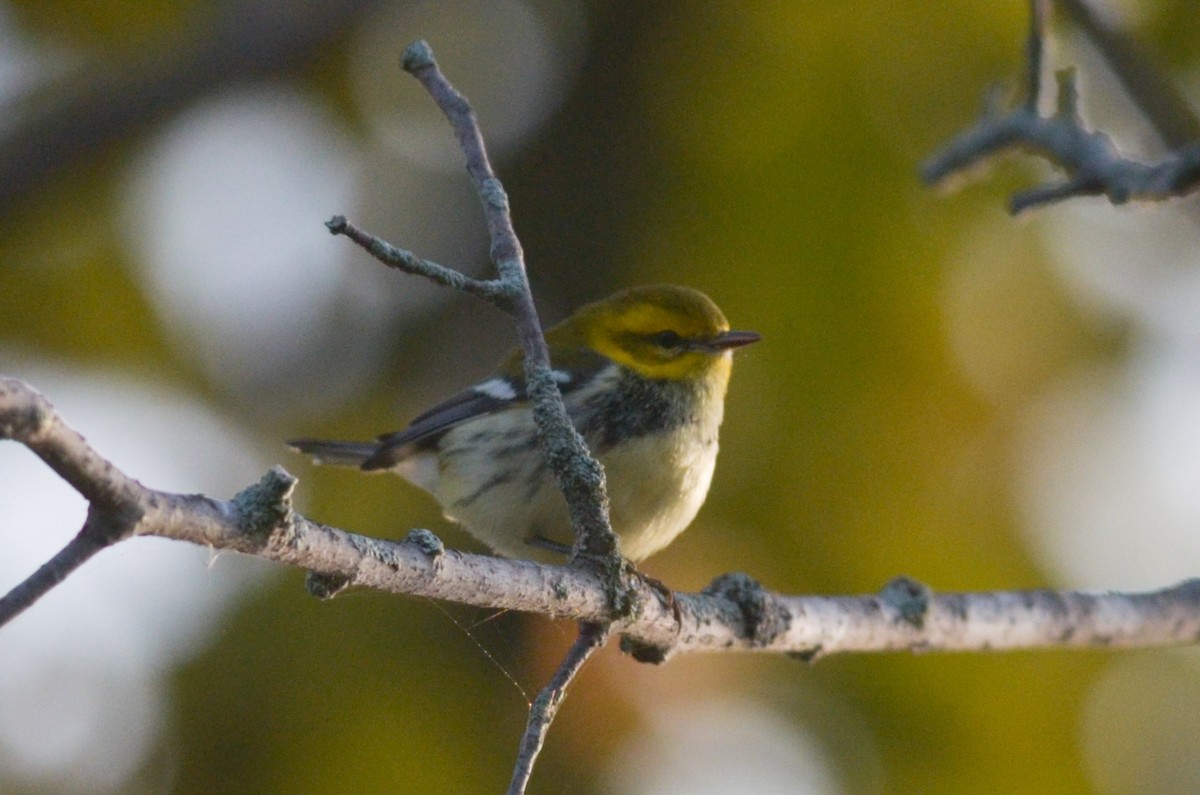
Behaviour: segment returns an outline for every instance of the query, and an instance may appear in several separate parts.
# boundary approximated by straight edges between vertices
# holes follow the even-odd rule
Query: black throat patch
[[[695,384],[687,382],[651,381],[622,368],[616,384],[589,397],[579,413],[587,419],[580,431],[597,453],[606,451],[622,440],[676,429],[699,422],[699,404],[704,395],[696,393]]]

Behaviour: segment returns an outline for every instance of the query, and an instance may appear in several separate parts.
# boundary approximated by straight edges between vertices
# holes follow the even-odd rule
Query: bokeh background
[[[428,403],[482,376],[515,342],[505,320],[476,302],[386,270],[321,225],[338,212],[424,256],[480,274],[487,268],[485,231],[447,127],[397,59],[410,39],[428,38],[446,71],[475,103],[511,201],[544,319],[629,284],[671,280],[705,289],[735,323],[766,338],[737,358],[715,486],[694,528],[644,568],[673,586],[694,591],[723,571],[748,571],[772,588],[793,593],[871,592],[902,573],[942,590],[1035,587],[1127,588],[1164,586],[1200,571],[1200,215],[1194,202],[1118,209],[1080,200],[1014,220],[1003,209],[1011,191],[1053,175],[1044,164],[1008,161],[953,195],[918,184],[918,161],[975,119],[985,88],[1020,74],[1027,3],[583,2],[579,0],[219,2],[0,1],[0,370],[40,387],[104,454],[151,486],[229,497],[278,461],[301,478],[297,497],[308,516],[360,532],[392,538],[428,526],[453,546],[478,549],[421,494],[394,479],[312,468],[280,445],[292,435],[367,436],[397,428]],[[320,604],[304,592],[302,573],[149,538],[108,550],[0,634],[0,791],[7,793],[497,793],[506,783],[528,703],[574,634],[572,626],[364,592]],[[532,787],[536,793],[1192,793],[1200,786],[1200,661],[1192,651],[847,657],[820,661],[710,655],[642,667],[609,648],[587,667],[553,730]],[[78,530],[85,506],[22,448],[0,447],[0,588],[12,587]],[[1200,16],[1187,0],[1141,0],[1108,7],[1187,89],[1200,66]],[[1065,30],[1054,57],[1080,65],[1089,115],[1137,153],[1159,151],[1097,60]]]

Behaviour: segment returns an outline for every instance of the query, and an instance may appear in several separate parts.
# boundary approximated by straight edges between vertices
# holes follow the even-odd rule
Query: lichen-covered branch
[[[511,293],[500,280],[477,279],[456,270],[419,257],[415,253],[395,246],[351,224],[344,216],[337,215],[325,223],[331,234],[345,236],[361,247],[382,263],[410,274],[423,277],[440,285],[475,295],[506,311],[511,309]]]
[[[1145,163],[1125,157],[1106,133],[1086,129],[1078,111],[1074,75],[1070,70],[1058,73],[1056,112],[1049,116],[1042,115],[1037,106],[1045,88],[1041,85],[1048,0],[1032,0],[1030,32],[1027,47],[1026,98],[1019,106],[1006,111],[989,102],[981,119],[928,158],[921,166],[921,176],[926,183],[936,184],[997,154],[1017,148],[1040,155],[1060,167],[1067,176],[1061,181],[1021,192],[1011,197],[1010,208],[1014,213],[1079,195],[1105,195],[1116,205],[1133,200],[1164,200],[1189,194],[1200,188],[1200,141],[1177,149],[1173,156],[1156,163]]]
[[[523,251],[513,225],[507,194],[491,165],[478,121],[468,100],[452,85],[439,68],[429,44],[419,40],[406,47],[400,64],[422,84],[448,121],[465,156],[466,169],[482,205],[491,241],[490,254],[498,276],[491,280],[474,279],[452,269],[422,259],[358,229],[339,215],[326,224],[333,233],[347,236],[385,264],[482,297],[513,317],[524,359],[527,388],[541,440],[557,482],[565,496],[576,537],[574,553],[601,567],[612,584],[618,582],[622,562],[608,516],[608,503],[604,473],[569,420],[558,386],[552,377],[550,357],[527,278]],[[628,596],[614,586],[612,595],[618,612],[628,609]]]
[[[313,522],[292,510],[291,493],[297,481],[277,466],[231,500],[149,489],[108,462],[59,416],[45,397],[19,380],[0,378],[0,437],[23,443],[92,502],[88,521],[76,541],[100,548],[137,536],[159,536],[250,555],[315,572],[309,590],[326,597],[352,586],[603,624],[611,615],[604,578],[586,569],[497,558],[449,550],[429,531],[413,531],[403,542],[372,539]],[[837,653],[897,651],[995,651],[1038,648],[1145,647],[1194,643],[1200,636],[1200,579],[1142,594],[1041,590],[937,594],[908,579],[894,581],[877,594],[846,596],[785,596],[767,590],[745,575],[722,575],[700,594],[676,593],[676,605],[666,604],[657,590],[642,583],[636,587],[636,610],[611,625],[639,660],[658,662],[683,653],[748,651],[786,653],[809,659]],[[43,593],[67,575],[77,562],[65,569],[37,573],[0,600],[0,626],[34,602],[13,595],[31,592],[30,580]]]

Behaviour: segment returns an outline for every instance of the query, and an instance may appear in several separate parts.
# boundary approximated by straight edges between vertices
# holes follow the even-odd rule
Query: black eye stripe
[[[678,348],[683,345],[684,339],[676,332],[669,330],[665,330],[650,335],[649,340],[659,347],[668,348]]]

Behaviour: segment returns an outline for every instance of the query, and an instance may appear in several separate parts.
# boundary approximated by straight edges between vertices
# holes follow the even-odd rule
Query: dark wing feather
[[[302,452],[308,453],[327,463],[358,465],[365,471],[391,468],[424,446],[431,445],[448,430],[464,422],[527,401],[524,379],[520,374],[520,356],[513,356],[501,372],[507,374],[495,376],[456,394],[419,415],[403,430],[379,436],[374,442],[348,442],[301,439],[288,441],[289,445]],[[556,370],[560,390],[565,396],[588,382],[609,362],[590,350],[573,350],[572,367],[569,377]]]
[[[505,399],[479,391],[478,387],[473,387],[456,394],[419,415],[403,430],[383,435],[377,438],[377,447],[374,453],[362,463],[362,469],[369,470],[390,468],[405,458],[422,443],[434,441],[450,428],[476,417],[500,410],[524,399],[524,390],[520,390],[515,398]]]
[[[345,466],[360,466],[376,452],[377,444],[372,442],[334,441],[303,438],[288,439],[286,444],[298,452],[312,456],[316,463]]]
[[[523,389],[512,399],[503,399],[483,391],[477,386],[456,394],[419,415],[403,430],[382,435],[370,442],[342,441],[331,441],[301,438],[288,440],[286,444],[299,452],[313,456],[317,463],[361,467],[364,471],[390,468],[408,456],[423,443],[434,441],[443,433],[458,424],[478,416],[501,409],[524,398]]]

